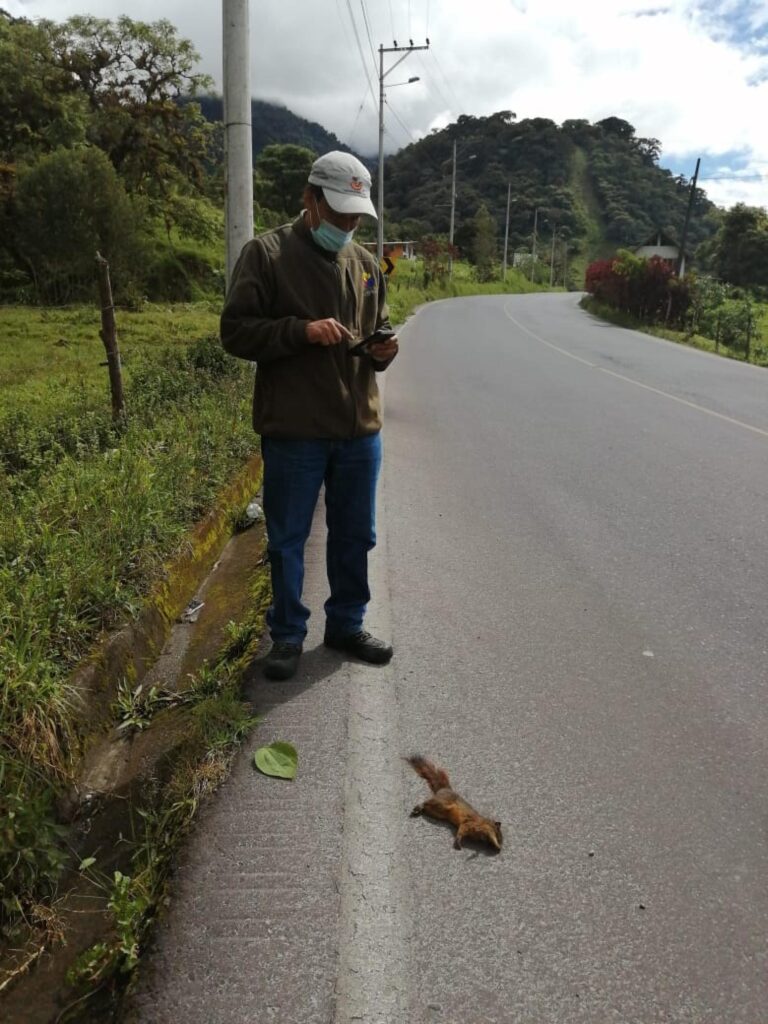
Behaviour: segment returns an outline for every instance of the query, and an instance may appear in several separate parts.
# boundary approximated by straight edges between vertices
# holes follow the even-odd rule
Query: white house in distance
[[[650,259],[655,256],[676,267],[680,252],[678,244],[670,237],[658,230],[651,238],[634,250],[634,254],[645,259]],[[680,276],[684,276],[685,268],[685,252],[681,261]]]

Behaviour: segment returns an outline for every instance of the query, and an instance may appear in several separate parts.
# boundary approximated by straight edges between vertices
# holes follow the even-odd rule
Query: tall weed
[[[71,694],[66,683],[73,668],[91,648],[102,632],[135,615],[160,569],[192,525],[210,508],[213,498],[256,447],[250,423],[250,374],[247,367],[224,355],[217,340],[209,337],[184,346],[169,346],[136,358],[127,389],[128,424],[115,428],[104,411],[86,406],[79,417],[76,396],[61,399],[68,412],[63,418],[55,402],[28,412],[17,407],[0,418],[3,458],[0,475],[0,769],[10,781],[0,797],[0,818],[12,822],[0,845],[0,877],[10,879],[22,904],[29,892],[50,893],[58,867],[50,852],[56,833],[50,798],[69,771],[74,747]],[[14,896],[4,894],[4,913],[10,913]],[[17,877],[21,857],[30,876]]]

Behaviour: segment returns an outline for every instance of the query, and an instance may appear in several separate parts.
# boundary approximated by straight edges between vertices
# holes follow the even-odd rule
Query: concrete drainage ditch
[[[60,806],[61,817],[68,825],[72,864],[60,887],[61,896],[40,914],[47,915],[47,942],[32,928],[27,940],[0,952],[0,1014],[4,1019],[32,1024],[50,1024],[54,1021],[117,1019],[110,985],[89,984],[82,963],[86,951],[108,944],[115,931],[115,906],[109,911],[110,885],[116,877],[130,875],[148,813],[156,814],[164,793],[173,792],[175,773],[205,760],[205,724],[200,721],[199,707],[205,699],[216,697],[216,688],[205,674],[209,666],[228,660],[228,686],[236,688],[237,658],[249,660],[257,643],[269,595],[265,526],[251,514],[251,528],[232,534],[233,518],[257,494],[262,464],[256,456],[220,498],[213,512],[191,533],[188,544],[151,597],[137,622],[108,638],[75,675],[83,753],[72,786]],[[209,776],[199,791],[212,789],[219,780]],[[70,985],[73,967],[79,973],[80,987]],[[224,769],[204,767],[210,776]]]

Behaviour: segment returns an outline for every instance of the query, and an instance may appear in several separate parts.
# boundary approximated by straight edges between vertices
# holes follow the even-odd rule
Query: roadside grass
[[[644,324],[629,315],[604,304],[587,295],[580,302],[581,307],[590,313],[616,325],[639,331],[677,343],[739,361],[746,361],[744,349],[734,349],[705,336],[697,334],[690,335],[685,332],[671,330],[657,325]],[[758,366],[768,366],[768,304],[762,303],[757,321],[758,331],[753,343],[751,363]]]
[[[47,443],[72,453],[80,443],[92,447],[95,436],[105,440],[112,432],[105,350],[99,337],[100,317],[97,307],[80,306],[57,309],[0,306],[0,393],[3,399],[0,414],[0,464],[13,472],[20,468],[19,462]],[[167,360],[169,349],[185,348],[192,339],[215,335],[218,328],[218,311],[213,304],[148,306],[141,311],[118,310],[118,339],[127,389],[136,373],[147,376],[147,368],[158,355]],[[131,398],[142,403],[142,394]],[[133,419],[133,409],[128,408],[129,418]]]
[[[0,927],[12,925],[36,903],[51,896],[63,866],[53,802],[69,779],[78,748],[69,680],[72,670],[106,631],[135,616],[165,562],[183,542],[189,528],[207,512],[215,496],[258,445],[250,425],[250,372],[247,366],[226,356],[211,331],[217,315],[206,305],[200,309],[171,307],[134,314],[118,313],[118,327],[129,355],[126,367],[127,424],[115,425],[111,420],[105,368],[99,366],[98,325],[87,310],[0,309],[2,412],[0,416],[0,681],[0,815],[10,826],[0,832]],[[64,329],[69,345],[55,346]]]
[[[388,284],[388,300],[392,322],[401,325],[417,306],[432,301],[453,297],[492,294],[541,292],[548,289],[530,282],[523,273],[515,269],[508,269],[505,282],[500,279],[481,283],[475,278],[473,270],[468,264],[458,261],[454,263],[453,274],[450,279],[439,280],[435,279],[425,284],[423,263],[420,259],[412,260],[400,259]]]

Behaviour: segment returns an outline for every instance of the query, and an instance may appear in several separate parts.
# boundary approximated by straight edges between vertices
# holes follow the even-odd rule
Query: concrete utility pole
[[[539,208],[535,207],[534,222],[532,241],[531,266],[530,279],[533,283],[535,274],[536,249],[537,239],[537,225]]]
[[[384,230],[384,113],[385,93],[384,80],[411,52],[429,49],[429,44],[428,40],[425,46],[416,46],[412,43],[406,47],[399,47],[395,45],[389,47],[379,46],[379,141],[378,164],[378,192],[377,213],[378,217],[377,234],[377,257],[380,262],[383,258]],[[388,69],[384,71],[384,53],[403,53]],[[419,79],[415,77],[403,85]]]
[[[508,245],[509,232],[510,212],[511,188],[511,182],[508,182],[508,188],[506,212],[506,219],[504,245],[503,256],[503,262],[502,281],[506,280],[507,265]]]
[[[451,186],[450,220],[449,225],[449,244],[451,248],[449,255],[449,277],[452,277],[453,263],[453,252],[455,221],[456,180],[457,166],[457,144],[454,139],[453,144],[452,175]]]
[[[677,272],[678,278],[684,274],[685,264],[685,247],[687,243],[687,239],[690,220],[700,166],[700,158],[698,158],[690,190],[684,223],[677,264]]]
[[[226,282],[228,286],[236,262],[243,247],[253,236],[253,183],[251,106],[249,62],[249,0],[223,0],[223,103],[225,167]]]
[[[450,220],[449,229],[449,242],[452,247],[454,239],[455,215],[456,183],[457,163],[457,144],[454,139],[453,144],[452,171],[451,188]]]
[[[563,286],[567,292],[569,289],[567,274],[568,270],[568,240],[566,237],[563,241]]]
[[[554,271],[554,264],[555,244],[557,229],[557,224],[554,222],[553,229],[551,252],[550,275],[550,282],[549,280],[550,289],[553,285]]]

